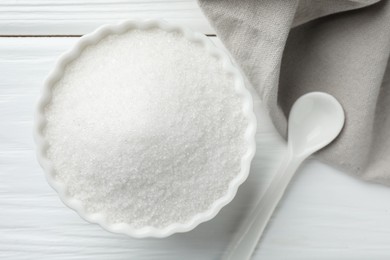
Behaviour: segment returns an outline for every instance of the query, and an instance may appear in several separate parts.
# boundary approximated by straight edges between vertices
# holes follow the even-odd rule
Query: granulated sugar
[[[67,66],[65,73],[53,90],[52,100],[44,112],[47,119],[45,134],[49,143],[48,158],[52,161],[56,174],[56,179],[66,184],[70,195],[82,201],[88,213],[100,212],[105,214],[109,223],[125,222],[136,228],[148,226],[163,228],[173,223],[185,223],[198,213],[206,211],[212,203],[227,192],[229,183],[240,171],[240,161],[246,147],[244,137],[247,121],[242,112],[242,101],[234,91],[233,78],[225,74],[219,61],[208,55],[201,45],[190,42],[178,33],[170,33],[154,29],[146,31],[135,30],[119,35],[112,35],[85,49],[80,57]]]

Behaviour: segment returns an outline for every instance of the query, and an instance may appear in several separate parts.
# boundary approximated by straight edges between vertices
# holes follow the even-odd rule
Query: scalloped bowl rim
[[[45,172],[45,176],[49,184],[58,194],[63,203],[75,211],[84,219],[89,222],[98,224],[103,228],[111,232],[125,234],[135,238],[152,237],[161,238],[169,236],[175,233],[187,232],[193,229],[200,224],[211,219],[226,205],[234,198],[239,187],[247,178],[250,169],[250,165],[256,149],[255,141],[256,123],[256,119],[253,110],[253,103],[252,96],[249,91],[245,88],[244,80],[238,68],[232,62],[227,53],[219,49],[204,35],[200,33],[196,33],[182,26],[171,24],[161,20],[130,20],[119,23],[101,26],[93,32],[82,36],[71,49],[60,56],[54,68],[49,74],[45,80],[42,92],[35,113],[34,138],[36,144],[37,156],[38,161]],[[237,94],[242,97],[243,102],[242,109],[244,115],[248,121],[248,125],[245,134],[245,140],[248,147],[246,153],[241,159],[241,171],[230,183],[225,195],[213,202],[207,210],[193,216],[190,220],[185,223],[174,223],[164,228],[147,227],[139,228],[132,228],[128,223],[108,223],[103,213],[87,213],[84,209],[82,202],[70,196],[67,192],[66,185],[60,182],[55,179],[55,171],[52,164],[45,154],[49,146],[44,136],[44,131],[46,124],[45,114],[44,109],[51,100],[51,93],[53,87],[63,75],[66,65],[78,57],[85,47],[95,44],[108,35],[113,34],[120,34],[133,29],[138,29],[145,30],[154,28],[159,29],[169,32],[176,32],[180,33],[188,40],[202,44],[208,53],[222,61],[223,69],[234,77],[234,87]]]

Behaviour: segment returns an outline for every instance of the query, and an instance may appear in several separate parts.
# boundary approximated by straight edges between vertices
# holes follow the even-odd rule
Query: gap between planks
[[[12,38],[10,37],[18,38],[22,38],[35,37],[39,38],[56,37],[80,37],[84,35],[79,34],[81,35],[76,34],[78,35],[0,35],[0,38]],[[205,36],[210,37],[216,37],[216,34],[205,34]]]

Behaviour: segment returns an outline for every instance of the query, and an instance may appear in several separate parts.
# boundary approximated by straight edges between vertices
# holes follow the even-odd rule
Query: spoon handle
[[[262,198],[257,203],[255,207],[241,227],[240,227],[228,248],[223,258],[226,260],[249,260],[273,212],[284,193],[295,172],[303,160],[293,156],[291,151],[289,150],[278,170],[276,175],[275,175]]]

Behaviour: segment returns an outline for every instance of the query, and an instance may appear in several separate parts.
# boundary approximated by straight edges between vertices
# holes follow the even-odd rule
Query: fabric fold
[[[323,91],[334,95],[342,104],[346,112],[346,125],[340,137],[327,148],[318,154],[319,158],[344,169],[366,180],[383,183],[390,185],[390,87],[388,66],[390,51],[390,1],[346,1],[294,0],[290,1],[274,0],[199,0],[200,6],[215,28],[217,35],[226,46],[264,102],[277,129],[284,137],[286,132],[286,117],[294,101],[300,96],[311,91]]]

